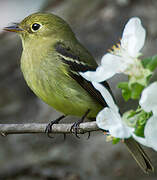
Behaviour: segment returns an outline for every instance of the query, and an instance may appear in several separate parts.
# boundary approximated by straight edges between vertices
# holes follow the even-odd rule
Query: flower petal
[[[111,94],[109,92],[104,86],[99,83],[95,82],[92,82],[93,85],[101,94],[109,107],[113,109],[113,111],[118,112],[119,110],[113,99]]]
[[[123,63],[122,58],[118,56],[108,53],[102,57],[101,64],[96,70],[97,71],[88,71],[84,73],[80,73],[81,77],[82,76],[89,81],[101,82],[106,80],[110,78],[116,74],[116,73],[120,73],[122,69],[126,69],[128,67],[125,67],[125,63]]]
[[[125,26],[122,37],[121,44],[122,48],[123,48],[128,52],[130,56],[135,57],[137,57],[144,44],[146,35],[146,32],[141,23],[141,20],[139,18],[135,17],[132,17]]]
[[[146,127],[145,125],[145,129],[144,131],[145,137],[148,143],[153,149],[157,151],[157,137],[156,139],[157,131],[157,116],[152,116],[147,122]]]
[[[80,72],[80,75],[89,81],[101,82],[106,80],[113,76],[114,74],[115,76],[115,72],[111,71],[107,71],[109,72],[105,71],[105,70],[103,66],[99,66],[96,70],[97,71],[89,71],[83,72],[85,73]]]
[[[109,130],[110,134],[114,137],[121,138],[127,138],[131,136],[131,128],[128,127],[124,124],[123,123],[119,113],[115,112],[110,108],[104,108],[103,110],[98,113],[96,120],[98,127],[105,130]]]
[[[143,109],[147,112],[153,111],[154,116],[156,114],[157,116],[157,100],[156,96],[157,92],[157,82],[155,82],[153,83],[144,89],[142,93],[141,98],[139,102],[139,103]]]

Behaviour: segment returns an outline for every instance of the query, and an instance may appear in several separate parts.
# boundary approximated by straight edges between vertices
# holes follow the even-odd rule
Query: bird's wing
[[[97,101],[103,106],[105,107],[107,106],[106,102],[99,91],[95,89],[91,82],[88,81],[82,77],[79,73],[80,72],[91,71],[95,71],[96,69],[96,67],[91,67],[93,66],[89,65],[80,59],[80,57],[74,54],[69,47],[65,47],[64,44],[60,43],[57,43],[55,47],[56,51],[57,51],[59,56],[63,63],[67,64],[68,66],[69,71],[69,75],[76,81],[80,84],[80,86],[86,90],[92,97],[93,98]],[[110,91],[112,91],[111,90],[107,82],[104,81],[102,84]]]

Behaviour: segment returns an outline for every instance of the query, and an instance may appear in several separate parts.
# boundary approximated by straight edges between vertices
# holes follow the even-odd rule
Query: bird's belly
[[[46,79],[35,78],[34,77],[32,81],[28,80],[25,78],[29,86],[34,92],[37,96],[41,98],[44,102],[51,106],[58,111],[61,112],[66,115],[83,116],[89,108],[90,112],[87,117],[96,117],[97,113],[102,109],[102,106],[95,101],[78,83],[74,80],[67,77],[61,76],[59,76],[59,78]],[[65,78],[60,78],[63,77]]]
[[[95,100],[91,98],[87,92],[81,87],[73,88],[67,87],[67,85],[63,84],[65,85],[60,85],[60,86],[56,88],[56,86],[52,91],[52,88],[51,88],[47,91],[41,88],[40,91],[42,91],[41,95],[41,99],[58,111],[59,111],[67,115],[83,116],[88,109],[92,110],[91,111],[89,114],[89,117],[96,117],[97,114],[102,108]]]

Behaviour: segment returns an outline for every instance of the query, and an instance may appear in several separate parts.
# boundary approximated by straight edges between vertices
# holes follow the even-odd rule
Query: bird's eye
[[[41,25],[37,23],[34,23],[32,26],[32,30],[35,31],[39,30],[41,27]]]

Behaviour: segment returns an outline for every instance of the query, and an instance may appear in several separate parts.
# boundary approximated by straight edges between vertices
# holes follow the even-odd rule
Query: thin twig
[[[31,123],[27,124],[0,124],[0,134],[3,136],[5,136],[9,134],[17,134],[40,133],[44,133],[46,128],[47,124],[34,123]],[[78,134],[83,134],[87,132],[96,131],[100,130],[96,124],[96,123],[94,120],[93,122],[89,122],[83,123],[80,124],[80,128],[78,132]],[[70,131],[72,124],[54,124],[52,129],[52,133],[62,133],[66,134],[70,133]]]

